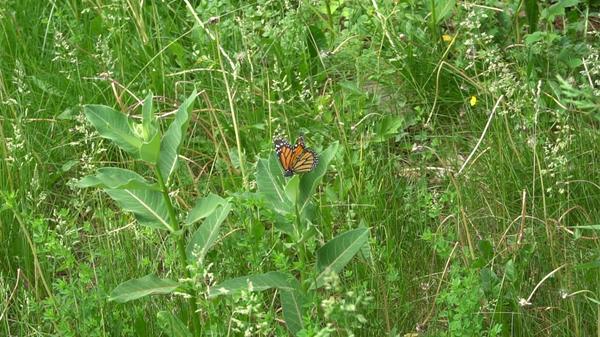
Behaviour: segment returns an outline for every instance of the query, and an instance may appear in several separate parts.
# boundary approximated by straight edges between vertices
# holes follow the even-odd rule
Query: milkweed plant
[[[304,334],[305,316],[309,311],[304,308],[307,295],[315,295],[317,289],[325,287],[332,274],[338,273],[359,253],[369,258],[368,242],[369,232],[367,228],[357,228],[340,234],[309,255],[306,251],[306,241],[317,233],[315,225],[315,208],[311,198],[340,146],[334,142],[320,154],[319,164],[309,173],[288,179],[284,176],[274,155],[258,160],[256,176],[257,194],[273,212],[281,216],[275,228],[291,238],[303,266],[308,265],[310,256],[316,257],[314,269],[299,270],[293,275],[287,272],[276,271],[236,277],[208,287],[203,294],[199,294],[193,278],[192,265],[204,265],[207,254],[220,237],[220,228],[232,209],[231,200],[212,194],[200,197],[189,211],[181,210],[170,196],[182,141],[186,136],[191,110],[198,95],[195,90],[177,109],[174,118],[163,133],[153,110],[153,95],[149,93],[143,102],[141,124],[123,113],[105,105],[85,105],[85,116],[103,138],[108,139],[135,159],[143,162],[151,168],[152,177],[145,177],[133,171],[117,167],[101,167],[94,174],[81,178],[76,185],[81,188],[99,187],[124,210],[133,214],[138,224],[167,232],[177,251],[180,267],[179,280],[161,278],[154,274],[124,281],[111,292],[108,300],[123,303],[153,295],[184,294],[188,303],[181,308],[183,321],[169,310],[160,311],[157,315],[161,327],[168,335],[187,336],[199,336],[202,332],[202,318],[199,312],[199,301],[210,301],[218,296],[250,293],[276,289],[279,295],[283,318],[290,333],[297,336]]]

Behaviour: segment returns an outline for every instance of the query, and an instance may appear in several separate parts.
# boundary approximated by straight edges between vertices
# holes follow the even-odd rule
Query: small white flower
[[[533,304],[532,303],[528,301],[528,300],[524,298],[520,298],[518,302],[521,307],[529,306]]]

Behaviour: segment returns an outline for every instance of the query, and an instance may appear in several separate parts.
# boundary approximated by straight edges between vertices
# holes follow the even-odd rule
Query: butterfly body
[[[306,147],[302,135],[297,140],[295,145],[292,146],[288,141],[282,138],[276,138],[274,141],[275,152],[284,171],[284,176],[289,177],[299,173],[306,173],[311,171],[318,165],[318,156],[313,150]]]

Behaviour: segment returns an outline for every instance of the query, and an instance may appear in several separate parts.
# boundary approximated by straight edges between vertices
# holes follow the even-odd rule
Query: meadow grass
[[[195,88],[199,93],[182,146],[179,168],[172,179],[170,197],[179,210],[189,210],[197,197],[212,193],[228,198],[233,208],[205,265],[190,269],[190,276],[209,286],[234,277],[276,270],[292,274],[308,285],[317,249],[343,231],[369,227],[369,248],[305,300],[303,336],[600,336],[600,116],[598,8],[578,0],[529,6],[536,1],[468,2],[426,1],[181,1],[149,2],[109,0],[49,2],[0,0],[0,154],[2,210],[0,216],[0,336],[179,336],[174,332],[164,332],[156,316],[161,309],[171,312],[188,326],[199,316],[202,336],[276,336],[288,334],[276,290],[209,299],[199,292],[198,315],[191,314],[182,294],[148,297],[124,304],[108,301],[109,293],[122,282],[153,273],[176,280],[184,277],[177,250],[167,233],[141,226],[100,190],[77,188],[73,182],[103,166],[115,166],[152,176],[150,168],[99,136],[83,116],[85,104],[105,104],[139,120],[142,101],[149,91],[164,129],[176,109]],[[258,160],[273,157],[272,137],[280,132],[291,141],[302,132],[308,145],[320,154],[337,140],[339,147],[312,199],[314,235],[300,243],[277,227],[281,220],[257,192]]]

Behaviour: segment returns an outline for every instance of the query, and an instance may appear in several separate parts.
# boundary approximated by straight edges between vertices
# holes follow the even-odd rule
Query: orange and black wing
[[[311,171],[317,166],[318,162],[318,157],[316,153],[312,150],[305,147],[302,152],[295,160],[291,169],[292,169],[293,173],[306,173]]]
[[[284,176],[290,176],[294,174],[292,167],[295,161],[296,156],[294,155],[294,151],[295,147],[293,147],[285,140],[281,138],[275,138],[274,143],[275,151],[281,165],[284,170]]]
[[[303,136],[299,136],[296,141],[296,143],[293,147],[293,155],[295,159],[298,159],[303,154],[306,149],[304,142]]]

